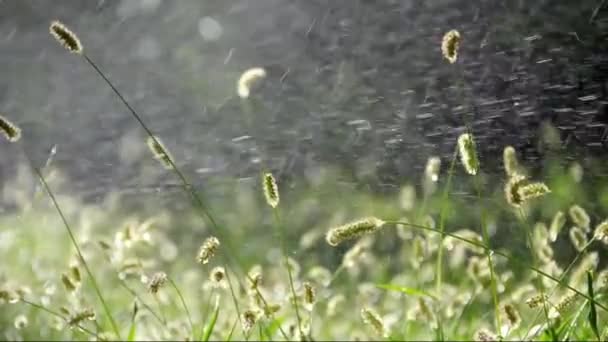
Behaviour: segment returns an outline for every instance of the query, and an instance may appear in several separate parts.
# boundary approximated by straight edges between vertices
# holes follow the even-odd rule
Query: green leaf
[[[588,271],[587,274],[588,296],[593,300],[589,301],[590,305],[590,309],[588,315],[588,320],[593,331],[596,336],[598,341],[601,340],[597,324],[597,314],[595,304],[595,299],[593,285],[593,278],[592,271]]]
[[[204,329],[203,334],[200,339],[201,341],[205,342],[209,341],[211,335],[214,329],[219,313],[219,296],[217,296],[215,301],[214,310],[211,319]]]
[[[428,297],[434,300],[437,300],[437,297],[425,291],[412,288],[406,287],[390,284],[376,284],[377,287],[383,289],[387,290],[400,292],[408,295],[415,296],[419,296]]]

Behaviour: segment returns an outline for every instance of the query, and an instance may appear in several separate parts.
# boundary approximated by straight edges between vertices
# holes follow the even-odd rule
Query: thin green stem
[[[228,271],[226,271],[226,279],[228,283],[231,294],[231,295],[235,309],[242,326],[243,326],[242,322],[241,313],[238,303],[238,302],[231,279],[231,278]]]
[[[586,294],[567,284],[561,281],[557,278],[533,266],[529,266],[529,261],[520,259],[509,255],[503,252],[497,250],[493,250],[484,244],[460,236],[452,233],[444,232],[445,235],[491,252],[492,254],[500,256],[511,262],[516,263],[532,271],[537,274],[565,287],[582,297],[594,302],[596,306],[607,312],[608,312],[608,307],[591,298]],[[434,232],[440,234],[442,233],[438,229],[415,224],[409,222],[395,221],[385,221],[386,224],[401,225],[408,226],[416,229]]]
[[[85,259],[77,242],[72,229],[58,203],[53,192],[39,169],[34,166],[31,160],[29,160],[31,167],[38,176],[55,207],[68,233],[70,239],[90,279],[96,293],[108,318],[116,336],[121,339],[120,333],[118,327],[104,298],[101,292],[96,280]]]
[[[274,208],[273,212],[278,233],[283,256],[284,256],[284,263],[287,270],[289,281],[290,288],[293,299],[293,303],[296,315],[298,326],[299,331],[301,336],[303,336],[301,321],[301,317],[299,311],[297,300],[297,297],[294,285],[293,277],[291,269],[289,262],[284,233],[282,223],[281,225],[278,209]]]
[[[23,303],[45,312],[49,314],[59,318],[66,322],[69,320],[68,319],[59,313],[45,307],[41,305],[21,298],[20,301]],[[97,339],[98,335],[95,333],[79,324],[78,323],[77,327],[84,332]]]
[[[187,305],[181,292],[171,277],[167,277],[170,283],[175,290],[180,300],[188,319],[191,330],[192,338],[195,338],[194,324],[193,323],[190,312]]]
[[[436,264],[436,295],[441,296],[442,279],[443,261],[443,241],[444,237],[447,206],[448,201],[449,193],[451,186],[452,177],[454,172],[456,161],[458,153],[458,149],[456,148],[453,154],[448,173],[447,181],[443,193],[442,198],[442,202],[441,206],[439,227],[440,235],[440,239],[438,247],[437,259]]]

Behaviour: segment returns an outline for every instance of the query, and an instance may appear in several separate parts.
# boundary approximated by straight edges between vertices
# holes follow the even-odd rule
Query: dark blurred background
[[[67,53],[49,36],[48,25],[58,18],[79,35],[86,52],[116,85],[168,147],[191,180],[199,185],[212,178],[255,179],[262,164],[275,171],[283,182],[308,179],[323,165],[342,167],[349,180],[382,191],[395,189],[409,176],[420,174],[429,155],[441,156],[446,166],[466,121],[471,121],[486,173],[501,175],[502,148],[511,143],[529,166],[539,165],[550,150],[580,161],[606,155],[608,112],[606,81],[608,74],[608,5],[605,0],[476,0],[406,0],[402,1],[340,0],[171,1],[153,0],[93,1],[68,0],[48,1],[0,0],[0,111],[24,129],[20,146],[0,141],[3,182],[22,171],[15,162],[24,151],[43,166],[53,145],[58,147],[52,164],[67,174],[72,190],[92,200],[112,190],[135,193],[162,184],[168,189],[177,181],[153,160],[146,149],[144,133],[117,98],[81,57]],[[247,102],[236,97],[235,82],[243,71],[254,66],[265,66],[269,75]],[[443,34],[451,29],[459,30],[463,38],[457,64],[451,66],[441,57],[440,46]]]

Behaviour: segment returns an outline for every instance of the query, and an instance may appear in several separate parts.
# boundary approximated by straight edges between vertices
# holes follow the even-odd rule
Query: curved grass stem
[[[182,294],[180,290],[171,277],[168,277],[169,282],[176,292],[180,300],[186,314],[191,330],[192,338],[195,338],[194,324],[193,323],[190,312]]]

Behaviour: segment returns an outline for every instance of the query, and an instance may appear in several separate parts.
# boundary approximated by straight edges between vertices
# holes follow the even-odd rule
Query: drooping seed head
[[[570,229],[569,236],[571,241],[573,245],[578,252],[581,252],[587,243],[588,241],[586,234],[583,230],[578,227],[573,227]]]
[[[278,206],[280,198],[279,197],[279,192],[277,183],[274,177],[271,173],[265,173],[263,176],[263,188],[266,201],[272,208],[276,208]]]
[[[505,171],[507,175],[507,176],[511,176],[517,172],[518,170],[518,162],[515,149],[512,146],[508,146],[504,148],[503,153],[503,163]]]
[[[15,125],[6,118],[4,116],[0,115],[0,130],[5,137],[6,137],[9,142],[15,142],[19,140],[21,136],[21,132],[20,128]]]
[[[216,237],[212,236],[206,239],[201,246],[197,255],[197,261],[202,264],[207,264],[211,258],[215,255],[220,244],[219,240]]]
[[[552,220],[549,231],[549,238],[551,242],[555,242],[564,225],[565,225],[566,219],[565,213],[561,211],[557,211],[559,212],[556,212]]]
[[[595,238],[599,240],[605,244],[608,245],[608,220],[605,220],[596,226],[594,233]]]
[[[513,174],[510,178],[506,184],[504,190],[506,199],[509,204],[517,208],[523,204],[524,200],[521,198],[520,189],[522,187],[526,184],[527,181],[525,176],[518,174]]]
[[[476,175],[479,169],[479,161],[477,157],[476,145],[471,134],[466,133],[459,135],[458,141],[458,145],[461,162],[467,173],[471,175]]]
[[[441,48],[443,56],[452,64],[456,62],[458,55],[458,51],[460,44],[461,38],[460,33],[456,30],[450,30],[443,36]]]
[[[577,226],[582,229],[586,232],[590,232],[590,217],[584,209],[578,205],[574,205],[569,208],[569,214],[571,219],[575,224]]]
[[[167,275],[163,272],[156,272],[152,277],[148,283],[147,288],[148,286],[148,291],[153,294],[154,294],[158,293],[159,289],[166,283],[167,279]]]
[[[49,30],[52,36],[67,50],[72,53],[78,54],[82,54],[83,50],[82,44],[76,35],[62,23],[56,20],[51,23]]]
[[[161,138],[149,136],[146,141],[148,146],[150,150],[153,154],[156,159],[159,160],[165,169],[171,169],[173,160],[168,150],[164,145],[160,139]]]
[[[266,73],[265,69],[259,67],[255,67],[247,70],[241,75],[237,83],[237,93],[239,97],[245,99],[249,97],[251,91],[251,87],[257,82],[261,80],[266,77]]]
[[[364,323],[372,327],[378,335],[386,338],[389,335],[383,321],[379,314],[374,310],[365,306],[361,311],[361,316]]]
[[[357,238],[365,234],[370,234],[377,231],[383,226],[385,222],[375,217],[370,217],[362,219],[347,224],[330,229],[325,237],[328,244],[335,247],[342,242],[348,240]]]

